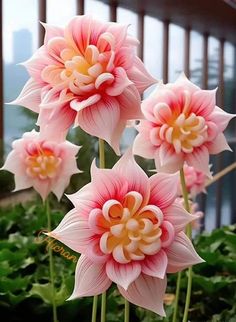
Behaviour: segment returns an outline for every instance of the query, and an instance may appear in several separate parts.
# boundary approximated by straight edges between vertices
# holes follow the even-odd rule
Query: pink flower
[[[188,193],[193,197],[202,192],[206,193],[205,186],[208,180],[209,180],[208,176],[204,173],[200,171],[198,171],[193,167],[186,164],[184,164],[183,168],[184,172],[186,185]],[[179,195],[183,195],[182,194],[181,184],[179,180],[179,184],[178,193]]]
[[[135,49],[138,44],[138,40],[127,35],[127,25],[100,22],[88,16],[77,16],[63,29],[53,26],[43,24],[46,30],[44,44],[25,65],[31,77],[18,97],[13,103],[22,105],[40,114],[39,124],[47,122],[56,123],[62,131],[69,128],[73,122],[90,134],[106,140],[118,154],[119,150],[119,139],[125,127],[127,120],[143,118],[140,106],[140,94],[148,87],[156,82],[149,74],[141,61],[135,54]]]
[[[44,201],[51,191],[60,199],[65,189],[68,185],[72,175],[80,172],[77,167],[76,160],[76,155],[81,148],[67,141],[59,142],[52,140],[46,138],[46,131],[43,135],[33,130],[33,131],[24,133],[22,138],[14,141],[12,145],[13,149],[9,154],[2,169],[12,172],[15,176],[15,191],[32,187],[40,194]]]
[[[196,218],[185,211],[180,204],[176,201],[178,177],[172,174],[155,174],[150,179],[136,163],[129,150],[115,165],[112,169],[98,169],[93,162],[91,169],[91,182],[69,198],[75,206],[64,218],[57,228],[48,235],[57,239],[75,251],[82,253],[77,266],[75,276],[75,287],[70,299],[99,294],[107,290],[112,282],[117,283],[120,293],[131,302],[164,316],[163,301],[166,288],[166,272],[173,273],[202,261],[195,251],[191,242],[184,233],[185,226]]]
[[[209,154],[216,154],[224,150],[230,150],[223,133],[230,119],[236,115],[226,113],[216,105],[215,98],[216,90],[202,90],[191,82],[182,74],[175,83],[165,84],[160,84],[154,93],[143,102],[142,109],[146,119],[141,121],[138,127],[139,133],[134,143],[134,153],[141,156],[155,160],[157,171],[172,172],[176,172],[183,166],[184,162],[209,176],[210,176],[209,165]]]

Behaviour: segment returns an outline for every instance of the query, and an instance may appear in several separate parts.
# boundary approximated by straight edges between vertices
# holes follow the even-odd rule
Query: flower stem
[[[129,315],[130,311],[129,307],[129,303],[127,299],[125,299],[125,309],[124,322],[129,322]]]
[[[103,140],[99,138],[99,167],[101,168],[105,168],[105,145],[104,140]],[[106,318],[106,293],[105,291],[102,295],[101,308],[101,322],[105,322]]]
[[[174,308],[173,317],[172,322],[176,322],[178,310],[179,295],[180,291],[181,281],[181,272],[178,272],[177,278],[176,289],[175,299]]]
[[[52,251],[51,247],[48,248],[49,254],[49,261],[50,279],[52,291],[52,297],[53,315],[53,322],[58,322],[57,315],[57,311],[55,297],[55,291],[54,272],[54,267]],[[51,229],[51,215],[49,202],[49,198],[48,197],[45,201],[45,209],[47,216],[48,226],[48,230],[50,233]]]
[[[98,297],[97,295],[93,297],[93,303],[92,314],[92,318],[91,322],[96,322],[97,312],[97,307]]]
[[[102,295],[101,308],[101,322],[105,322],[106,320],[106,293],[105,291]]]
[[[188,320],[188,314],[190,303],[191,296],[192,282],[192,267],[189,267],[188,272],[188,280],[187,291],[186,296],[184,314],[182,322],[187,322]],[[190,207],[188,197],[188,192],[186,186],[185,178],[183,168],[180,171],[180,177],[182,189],[182,193],[184,198],[185,209],[189,212],[190,212]],[[192,231],[191,224],[188,224],[186,232],[187,236],[191,239]]]

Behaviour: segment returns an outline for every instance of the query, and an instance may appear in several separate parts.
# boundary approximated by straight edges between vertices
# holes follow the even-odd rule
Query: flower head
[[[197,217],[186,212],[182,206],[176,202],[178,176],[174,174],[156,174],[149,178],[135,162],[129,150],[115,165],[112,169],[98,169],[93,162],[91,169],[91,182],[69,198],[74,205],[74,209],[69,212],[55,230],[48,234],[59,240],[75,251],[82,253],[76,269],[75,287],[71,298],[100,294],[109,288],[112,282],[116,282],[122,295],[133,303],[149,309],[164,316],[163,302],[166,286],[166,272],[175,272],[202,261],[195,251],[190,241],[184,233],[185,226]]]
[[[148,73],[140,59],[136,56],[135,51],[138,41],[127,34],[127,25],[100,22],[88,16],[77,16],[71,20],[65,29],[45,24],[46,33],[43,46],[39,48],[33,57],[24,64],[31,77],[23,89],[20,95],[13,103],[22,105],[40,114],[39,123],[56,123],[63,132],[73,123],[83,129],[90,134],[104,139],[113,147],[115,151],[119,153],[119,140],[127,120],[143,118],[140,106],[140,94],[148,87],[156,82]]]
[[[47,139],[40,133],[33,131],[24,133],[22,138],[14,141],[12,145],[13,149],[9,154],[2,169],[12,172],[15,176],[15,191],[32,187],[40,194],[44,201],[51,191],[60,199],[65,189],[69,183],[71,175],[80,172],[77,167],[76,162],[76,155],[79,151],[79,147],[67,141],[58,142],[53,140]]]
[[[206,193],[205,186],[208,180],[209,180],[208,176],[204,173],[200,171],[197,171],[194,167],[190,166],[189,166],[185,163],[183,167],[184,174],[185,178],[186,186],[188,193],[193,197],[202,192]],[[182,193],[181,184],[179,180],[179,185],[178,194],[181,195],[182,195]]]
[[[197,86],[192,83],[182,74],[175,83],[165,84],[160,84],[154,93],[143,102],[142,109],[146,119],[141,121],[138,127],[139,133],[134,143],[134,153],[143,157],[155,159],[157,171],[171,172],[175,172],[182,168],[184,162],[198,170],[210,176],[209,165],[209,154],[216,154],[224,150],[230,150],[223,133],[230,119],[236,115],[226,113],[216,105],[215,98],[216,90],[202,90]]]

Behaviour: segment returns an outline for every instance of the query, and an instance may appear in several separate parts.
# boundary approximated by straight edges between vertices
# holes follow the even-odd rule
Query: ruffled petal
[[[127,290],[130,284],[137,279],[141,272],[141,264],[137,262],[133,261],[127,264],[119,264],[112,259],[107,262],[106,267],[106,272],[110,280],[111,280],[126,290]]]
[[[220,132],[224,131],[227,126],[229,122],[232,118],[236,117],[236,114],[230,114],[225,112],[225,111],[220,108],[216,106],[213,112],[209,115],[208,115],[207,119],[215,123],[217,127],[219,132]]]
[[[150,204],[153,204],[158,206],[159,208],[164,209],[172,204],[176,198],[177,194],[178,184],[178,174],[172,174],[158,173],[150,177],[150,190],[151,188],[150,197]]]
[[[164,310],[163,303],[167,282],[166,278],[160,279],[143,274],[141,274],[129,287],[126,292],[122,287],[118,286],[118,288],[123,297],[124,297],[130,302],[134,304],[144,308],[152,311],[162,316],[165,316],[165,312]]]
[[[76,99],[72,100],[70,104],[70,107],[74,110],[78,112],[85,108],[90,106],[96,103],[101,99],[101,95],[97,94],[95,94],[86,99],[81,101],[79,101]]]
[[[168,144],[164,142],[156,149],[155,157],[154,159],[156,168],[158,172],[162,172],[173,173],[178,171],[182,168],[184,161],[184,157],[182,152],[178,154],[176,154],[174,148]]]
[[[33,78],[30,78],[24,86],[20,94],[15,100],[8,104],[15,105],[21,105],[28,108],[34,112],[39,113],[39,106],[41,102],[41,93],[42,85],[38,84]]]
[[[164,250],[160,250],[156,255],[151,256],[147,256],[143,262],[142,260],[142,273],[143,273],[150,276],[162,279],[165,277],[167,266],[167,256]]]
[[[79,297],[90,296],[98,295],[106,291],[110,286],[112,282],[109,279],[106,274],[105,268],[105,264],[96,264],[94,263],[84,255],[81,255],[77,264],[75,274],[75,284],[74,289],[72,294],[68,300],[71,300]]]
[[[46,234],[56,239],[63,243],[70,248],[75,251],[80,253],[85,252],[90,242],[94,240],[94,235],[93,231],[89,227],[87,218],[83,217],[78,213],[77,209],[72,209],[62,220],[58,226],[52,231]]]
[[[106,89],[106,93],[109,95],[113,96],[117,96],[123,93],[124,89],[133,84],[128,78],[126,73],[124,69],[122,67],[118,67],[113,70],[114,81],[111,86]]]
[[[122,94],[117,97],[116,97],[120,105],[120,114],[122,119],[126,120],[130,120],[134,119],[137,120],[145,118],[141,110],[141,102],[140,95],[138,91],[134,85],[129,85],[131,86],[126,87],[122,93]]]
[[[167,248],[165,250],[168,258],[168,262],[167,273],[174,273],[182,270],[195,264],[196,264],[204,262],[204,261],[196,252],[191,242],[184,232],[180,232],[180,233],[176,235],[174,242]]]

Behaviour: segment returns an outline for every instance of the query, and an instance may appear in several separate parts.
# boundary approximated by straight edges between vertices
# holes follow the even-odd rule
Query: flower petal
[[[133,153],[136,155],[142,156],[142,157],[150,159],[153,159],[155,154],[156,149],[155,148],[149,139],[149,138],[146,137],[145,133],[139,133],[135,138],[133,146]]]
[[[36,82],[33,78],[30,78],[24,86],[20,94],[15,100],[8,104],[15,105],[21,105],[28,108],[34,112],[39,113],[39,106],[41,102],[41,90],[42,86]]]
[[[126,292],[122,287],[118,286],[118,288],[123,297],[124,297],[130,302],[134,304],[144,308],[152,311],[162,316],[165,316],[165,313],[163,305],[163,301],[165,293],[167,282],[166,278],[160,279],[143,274],[141,274],[129,287]]]
[[[193,153],[186,154],[186,156],[185,158],[188,165],[192,166],[197,170],[202,172],[208,176],[210,178],[212,177],[211,173],[209,169],[209,152],[206,146],[202,146],[198,148],[195,148],[193,152]]]
[[[126,73],[124,69],[122,67],[118,67],[113,70],[113,76],[115,77],[114,81],[111,86],[106,89],[106,93],[109,95],[113,96],[117,96],[123,93],[124,89],[133,84],[128,78]]]
[[[120,108],[121,118],[125,120],[136,119],[143,119],[144,117],[141,110],[141,102],[140,95],[138,91],[134,85],[129,85],[131,86],[126,87],[122,93],[122,94],[117,97],[117,99],[120,105]]]
[[[132,150],[128,149],[126,152],[118,161],[114,166],[113,169],[128,181],[128,191],[136,191],[140,193],[143,197],[143,203],[146,204],[147,200],[148,200],[150,191],[150,187],[149,180],[147,176],[140,166],[136,163],[132,154]]]
[[[73,250],[77,252],[85,252],[90,242],[94,240],[94,235],[93,231],[89,228],[87,219],[79,214],[77,209],[72,209],[62,220],[58,226],[52,231],[46,234],[60,241]]]
[[[236,114],[231,114],[227,113],[223,110],[217,106],[216,106],[214,110],[207,118],[208,119],[216,124],[219,131],[224,131],[228,124],[230,120],[234,117],[236,117]]]
[[[167,248],[165,250],[168,258],[168,262],[167,273],[174,273],[182,270],[195,264],[196,264],[204,262],[204,261],[196,252],[191,242],[184,232],[180,232],[180,233],[176,235],[174,242]]]
[[[119,153],[118,149],[112,145],[112,140],[116,132],[119,127],[120,117],[120,111],[118,102],[115,98],[111,97],[105,96],[99,102],[80,111],[78,115],[78,123],[82,129],[91,135],[96,136],[105,140],[114,148],[116,153]]]
[[[160,208],[163,209],[171,205],[174,201],[177,195],[178,181],[178,174],[170,174],[158,173],[150,177],[150,186],[151,190],[150,195],[150,204],[152,204],[156,205]]]
[[[145,89],[146,89],[157,82],[157,80],[152,77],[148,72],[145,67],[142,61],[137,57],[136,58],[135,56],[134,61],[132,68],[128,69],[127,72],[128,77],[135,85],[140,93],[142,94]]]
[[[118,285],[119,285],[126,290],[127,290],[130,284],[137,279],[141,272],[141,264],[137,262],[133,261],[129,263],[125,264],[122,264],[118,263],[112,259],[111,259],[107,262],[106,267],[106,272],[109,278]]]
[[[193,94],[191,100],[191,111],[197,115],[203,116],[204,118],[211,114],[215,107],[216,103],[216,89],[212,90],[199,90],[194,93]]]
[[[79,297],[90,296],[98,295],[106,291],[110,286],[112,282],[109,279],[106,274],[105,268],[105,264],[96,264],[94,263],[84,255],[81,255],[79,259],[76,267],[75,278],[75,284],[74,289],[72,294],[68,300],[71,300]]]
[[[155,158],[155,163],[157,171],[163,172],[172,173],[179,171],[182,167],[184,162],[183,153],[176,154],[172,146],[164,142],[156,149]]]
[[[79,101],[75,99],[71,101],[70,106],[72,109],[78,112],[85,108],[90,106],[96,103],[101,99],[101,95],[97,94],[95,94],[82,101]]]
[[[167,256],[164,250],[160,250],[158,253],[152,256],[146,256],[145,260],[143,261],[142,262],[142,273],[143,273],[150,276],[162,279],[165,277],[167,265]]]
[[[64,34],[63,29],[57,26],[51,25],[50,25],[46,23],[41,22],[41,23],[45,29],[45,33],[44,42],[46,45],[50,39],[54,37],[62,37]]]
[[[228,144],[226,139],[223,133],[219,133],[216,138],[211,142],[209,142],[207,146],[210,154],[217,154],[221,152],[226,150],[228,151],[232,151],[229,145]]]
[[[197,219],[198,217],[187,212],[183,207],[180,202],[174,202],[174,203],[169,206],[170,207],[165,208],[163,212],[164,216],[164,220],[169,221],[173,226],[176,232],[178,232],[183,231],[187,224]]]

